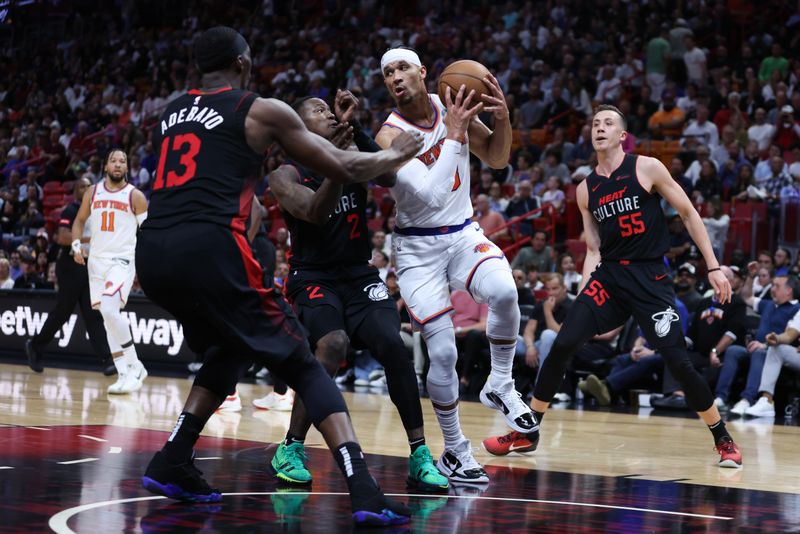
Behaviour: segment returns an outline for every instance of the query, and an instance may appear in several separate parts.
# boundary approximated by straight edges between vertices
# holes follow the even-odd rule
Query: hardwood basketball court
[[[493,481],[485,488],[451,487],[448,494],[412,494],[405,486],[408,448],[402,425],[387,394],[345,393],[354,424],[372,470],[385,491],[407,501],[415,512],[411,524],[394,532],[590,532],[733,531],[786,532],[800,529],[800,463],[797,459],[800,428],[782,421],[731,420],[728,425],[744,456],[744,469],[718,469],[711,435],[696,418],[654,416],[649,409],[628,413],[575,409],[551,409],[544,420],[541,443],[535,453],[496,458],[479,448],[484,436],[508,432],[500,415],[474,402],[461,403],[462,426]],[[188,505],[153,496],[141,488],[139,480],[152,454],[162,446],[187,396],[191,380],[150,376],[142,390],[132,395],[108,396],[105,389],[112,379],[93,372],[48,368],[39,376],[23,365],[0,364],[0,482],[4,495],[0,516],[3,532],[192,532],[229,531],[258,532],[351,532],[346,486],[320,435],[313,429],[306,443],[315,484],[309,490],[295,491],[279,486],[265,470],[269,452],[285,434],[289,413],[255,410],[250,401],[271,391],[268,385],[242,384],[239,390],[244,408],[240,413],[214,414],[197,446],[197,464],[211,484],[226,494],[218,505]],[[423,400],[428,444],[435,456],[442,452],[442,439],[428,400]]]

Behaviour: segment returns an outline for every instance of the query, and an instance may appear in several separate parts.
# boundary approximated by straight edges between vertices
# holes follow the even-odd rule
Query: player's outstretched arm
[[[640,156],[637,160],[637,174],[640,178],[643,187],[647,190],[648,181],[652,186],[651,191],[653,190],[660,194],[679,214],[690,236],[702,254],[709,272],[708,279],[714,289],[715,295],[723,304],[731,299],[731,287],[728,280],[719,268],[719,263],[713,251],[707,231],[699,214],[684,191],[672,177],[661,161],[650,157]]]
[[[81,204],[72,226],[72,240],[71,247],[73,254],[73,260],[77,263],[83,265],[85,261],[82,254],[81,244],[81,240],[84,230],[85,224],[89,217],[91,212],[91,202],[94,196],[94,192],[97,185],[94,185],[87,189],[83,196]]]
[[[300,184],[302,178],[295,167],[290,165],[282,165],[270,174],[269,179],[270,189],[275,196],[280,206],[296,218],[318,225],[324,225],[334,210],[342,194],[342,186],[325,178],[317,192]]]
[[[338,183],[366,182],[385,172],[398,166],[413,157],[421,146],[421,141],[418,136],[408,133],[398,136],[389,149],[374,153],[364,153],[340,150],[323,138],[308,131],[297,114],[286,103],[273,99],[257,99],[253,104],[246,119],[245,128],[248,143],[253,150],[259,153],[264,153],[272,142],[278,142],[292,159],[314,171]]]
[[[592,274],[599,263],[601,258],[600,253],[600,238],[597,224],[588,207],[588,190],[585,179],[578,186],[576,190],[576,199],[581,213],[584,229],[584,235],[587,246],[587,250],[584,262],[581,283],[578,292],[579,293],[588,282]]]

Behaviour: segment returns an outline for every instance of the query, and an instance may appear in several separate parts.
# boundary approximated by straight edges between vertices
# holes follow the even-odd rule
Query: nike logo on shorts
[[[657,281],[659,281],[663,279],[669,275],[667,274],[661,274],[663,275],[656,276],[655,279]]]

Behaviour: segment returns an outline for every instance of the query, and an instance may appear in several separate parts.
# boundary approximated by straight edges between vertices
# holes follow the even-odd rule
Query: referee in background
[[[78,302],[93,350],[101,359],[104,365],[104,375],[109,376],[116,373],[112,361],[100,312],[92,309],[89,292],[88,274],[86,265],[79,265],[71,258],[71,227],[80,207],[83,195],[91,183],[87,178],[80,178],[74,182],[74,201],[64,208],[58,226],[56,241],[59,246],[59,251],[56,263],[56,275],[58,283],[58,296],[55,308],[49,312],[47,319],[40,332],[35,336],[26,340],[25,348],[30,368],[40,374],[44,369],[42,361],[44,347],[52,341],[58,331],[67,320]]]

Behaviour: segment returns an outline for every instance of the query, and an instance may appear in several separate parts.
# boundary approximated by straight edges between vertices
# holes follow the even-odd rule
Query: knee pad
[[[507,340],[516,339],[520,325],[520,313],[518,303],[518,292],[510,272],[500,262],[486,262],[479,269],[478,275],[481,277],[473,283],[473,294],[477,299],[488,303],[489,308],[486,333],[489,338]]]
[[[317,342],[315,350],[315,355],[330,376],[336,373],[340,363],[346,356],[349,344],[349,339],[346,333],[341,330],[337,330],[328,333]]]
[[[336,386],[333,380],[326,372],[321,363],[312,356],[310,350],[306,344],[302,345],[278,365],[267,366],[274,371],[277,377],[283,380],[293,389],[302,400],[309,418],[316,427],[331,414],[342,412],[347,413],[347,408],[341,393]]]
[[[430,336],[423,332],[428,349],[430,360],[430,366],[427,376],[427,388],[431,399],[438,404],[450,404],[458,400],[458,378],[455,369],[458,354],[457,353],[453,328],[451,321],[447,328],[438,331]]]

